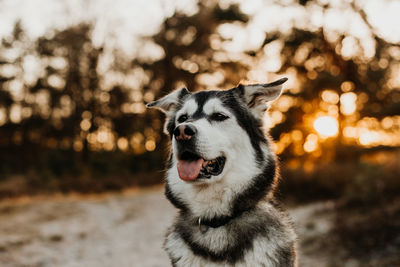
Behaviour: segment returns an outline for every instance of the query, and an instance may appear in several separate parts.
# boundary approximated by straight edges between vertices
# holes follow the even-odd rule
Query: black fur
[[[262,150],[261,152],[260,144],[263,143],[267,144],[267,140],[262,130],[262,122],[258,119],[253,116],[248,109],[243,107],[245,104],[243,97],[244,89],[240,84],[238,88],[234,88],[228,91],[230,97],[224,101],[225,107],[229,108],[233,111],[235,115],[238,120],[239,124],[248,134],[252,144],[253,148],[256,152],[256,157],[259,162],[261,162],[264,160]]]
[[[278,209],[273,208],[276,214],[270,214],[261,209],[257,208],[257,204],[273,189],[279,174],[275,156],[264,155],[261,146],[269,143],[262,130],[262,123],[260,119],[254,117],[248,108],[244,98],[244,86],[239,86],[230,90],[224,91],[202,91],[189,95],[196,100],[198,107],[194,114],[190,116],[189,121],[197,120],[205,117],[209,120],[203,110],[205,103],[212,98],[218,98],[224,107],[230,110],[234,115],[239,125],[248,135],[256,156],[256,160],[260,167],[264,167],[261,173],[250,180],[253,182],[232,200],[230,214],[221,215],[211,218],[201,218],[201,228],[198,224],[198,217],[193,216],[187,203],[177,195],[173,193],[167,180],[165,191],[165,195],[180,212],[172,231],[180,236],[191,249],[194,254],[214,262],[234,264],[243,260],[246,252],[252,249],[254,238],[259,237],[265,237],[272,240],[291,240],[284,224],[280,220],[285,217]],[[224,226],[231,235],[232,239],[225,248],[221,248],[221,251],[214,251],[200,243],[195,236],[205,227],[205,231],[213,231],[217,228]],[[290,248],[286,242],[284,247],[276,247],[274,260],[278,266],[294,266],[295,258],[294,240],[289,242]],[[175,121],[175,114],[168,119],[167,129],[171,137],[176,126]],[[286,82],[285,78],[264,86],[276,86]],[[189,97],[187,93],[180,93],[180,100],[185,100]],[[180,259],[170,259],[174,267]],[[183,101],[179,101],[177,112],[182,107]],[[171,153],[168,168],[172,167],[172,155]]]
[[[173,259],[172,257],[171,261],[171,265],[174,267],[176,266],[178,262],[181,258]]]
[[[195,93],[193,96],[198,106],[198,107],[195,113],[193,114],[192,119],[194,119],[194,120],[202,118],[206,116],[207,115],[203,112],[203,108],[206,101],[216,96],[216,91],[200,91],[202,92]]]
[[[203,107],[207,100],[216,97],[221,100],[224,106],[229,109],[235,116],[241,128],[248,134],[256,154],[257,161],[262,164],[265,159],[260,146],[261,143],[267,144],[267,140],[264,135],[261,129],[261,122],[257,119],[245,108],[241,102],[240,98],[242,88],[238,87],[228,91],[204,91],[192,94],[198,106],[196,112],[191,116],[191,120],[199,119],[207,116],[203,111]],[[237,235],[237,241],[235,246],[228,248],[222,253],[216,254],[197,244],[192,240],[191,231],[187,231],[186,227],[198,227],[197,220],[193,220],[186,204],[179,197],[174,195],[167,182],[165,194],[174,206],[181,210],[181,221],[186,223],[179,223],[176,230],[190,247],[199,255],[215,261],[227,261],[232,263],[240,260],[246,250],[250,248],[253,236],[248,233],[261,233],[247,229],[244,235]],[[212,218],[201,218],[202,225],[214,228],[224,226],[231,223],[245,212],[250,212],[255,206],[267,193],[271,188],[276,176],[276,159],[271,157],[265,167],[262,173],[252,180],[255,182],[234,199],[232,207],[232,213],[229,215],[223,215]],[[175,126],[175,118],[172,117],[167,127],[171,134]],[[188,221],[191,221],[191,226],[187,225]]]
[[[285,77],[283,78],[282,78],[276,81],[266,84],[261,85],[264,87],[264,88],[277,86],[281,85],[287,81],[289,79]]]
[[[262,122],[254,117],[244,106],[244,102],[240,99],[243,95],[243,89],[240,85],[239,87],[229,90],[225,91],[203,91],[192,94],[198,106],[196,112],[192,115],[191,120],[196,120],[207,116],[203,111],[203,107],[207,100],[214,98],[220,99],[225,108],[227,108],[233,112],[241,128],[248,134],[252,144],[253,148],[256,152],[256,157],[257,161],[261,163],[264,159],[263,154],[260,147],[260,143],[267,143],[267,139],[266,139],[262,130]]]
[[[263,172],[255,178],[253,179],[254,183],[248,188],[235,198],[233,205],[232,214],[228,216],[220,216],[212,218],[202,218],[201,222],[203,225],[215,228],[222,226],[228,223],[232,220],[242,215],[243,212],[251,210],[267,193],[276,179],[276,166],[275,159],[270,159],[270,163],[265,167]]]
[[[269,165],[267,164],[262,173],[253,180],[254,184],[250,186],[235,199],[233,207],[233,214],[237,214],[249,209],[255,206],[270,190],[272,185],[276,179],[276,164],[275,159],[270,159]]]
[[[176,106],[176,110],[179,110],[182,106],[185,98],[192,94],[185,88],[182,88],[180,92],[179,92],[177,105]],[[175,122],[175,115],[168,118],[167,119],[169,120],[166,125],[166,128],[169,135],[172,140],[173,136],[173,132],[176,127]],[[147,105],[150,106],[155,105],[152,103],[156,103],[158,101],[156,101],[149,104]]]
[[[165,195],[170,202],[177,208],[181,210],[181,213],[186,213],[188,212],[188,208],[186,204],[179,197],[174,195],[171,190],[168,184],[169,183],[166,183],[165,190]]]
[[[270,232],[270,228],[279,229],[283,229],[284,226],[280,223],[279,219],[274,217],[269,216],[263,211],[256,209],[243,213],[243,220],[240,216],[237,221],[233,220],[224,226],[231,233],[233,239],[229,246],[219,252],[215,252],[206,247],[203,246],[194,239],[193,233],[200,230],[194,225],[195,223],[190,216],[180,216],[175,227],[175,231],[180,234],[182,238],[196,255],[215,262],[226,262],[233,264],[243,260],[245,252],[252,249],[253,241],[256,236],[261,237],[274,238]],[[285,254],[286,255],[279,255],[280,258],[286,258],[289,256]],[[247,223],[242,223],[244,219]],[[283,266],[290,266],[288,265],[280,265]],[[282,249],[278,249],[279,252]]]
[[[293,267],[295,262],[296,254],[295,246],[294,244],[289,248],[279,250],[278,256],[279,260],[278,265],[281,266]]]
[[[203,111],[204,104],[210,99],[217,98],[221,100],[225,108],[227,108],[233,112],[240,126],[249,136],[253,148],[256,152],[256,159],[260,164],[264,161],[264,157],[260,147],[261,143],[267,144],[268,142],[262,130],[262,122],[251,114],[243,105],[245,104],[242,99],[243,95],[243,87],[241,86],[225,91],[203,91],[195,93],[192,96],[195,100],[198,106],[196,111],[190,118],[190,120],[197,120],[206,117],[206,115]],[[176,127],[175,120],[175,116],[171,116],[167,125],[167,130],[171,138]],[[182,106],[182,100],[177,107],[177,112]],[[188,94],[183,94],[183,97]]]
[[[193,219],[187,209],[185,204],[178,202],[178,206],[183,204],[184,209],[180,217],[180,222],[175,230],[181,235],[183,240],[190,246],[196,255],[201,256],[214,261],[226,261],[232,263],[236,262],[242,259],[244,253],[247,249],[251,249],[252,241],[255,235],[259,235],[266,234],[271,223],[279,223],[279,221],[268,221],[268,224],[264,221],[260,222],[260,225],[255,225],[248,229],[240,229],[240,234],[238,228],[231,232],[236,234],[234,246],[225,249],[223,253],[214,253],[201,246],[194,241],[192,236],[193,228],[198,228],[198,223],[197,218]],[[241,194],[236,197],[233,203],[232,215],[228,216],[215,217],[210,219],[202,219],[202,225],[209,226],[214,228],[223,226],[228,227],[235,224],[235,219],[237,219],[245,213],[248,215],[252,213],[255,206],[267,193],[271,187],[275,177],[275,161],[271,161],[265,168],[263,172],[254,179],[255,182]],[[177,200],[169,189],[168,183],[166,189],[170,192],[167,196],[176,207],[180,209],[175,203]]]
[[[170,117],[166,127],[167,131],[168,132],[171,139],[173,138],[173,132],[176,127],[175,122],[175,116],[171,116],[173,117]]]

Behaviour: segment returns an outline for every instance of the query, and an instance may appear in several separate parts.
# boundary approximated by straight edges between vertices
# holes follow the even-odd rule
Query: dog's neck
[[[215,228],[223,226],[229,223],[233,220],[239,217],[244,213],[254,208],[261,200],[266,199],[267,195],[271,198],[277,174],[276,169],[275,160],[270,160],[268,164],[264,168],[262,173],[253,178],[253,185],[242,191],[227,203],[227,207],[230,207],[229,210],[218,208],[218,201],[213,202],[210,198],[206,202],[209,208],[205,206],[197,210],[193,210],[193,205],[180,195],[172,191],[167,181],[165,194],[174,206],[181,210],[181,216],[192,222],[194,226],[198,225],[199,227],[204,226]],[[195,201],[199,205],[203,205],[200,203]],[[217,199],[222,198],[219,195]],[[217,205],[213,207],[209,205]]]
[[[221,215],[223,216],[216,216],[212,218],[205,218],[199,217],[197,221],[198,227],[205,226],[213,228],[217,228],[223,226],[227,224],[233,220],[239,217],[245,212],[250,210],[254,207],[252,207],[247,210],[240,211],[229,216]]]

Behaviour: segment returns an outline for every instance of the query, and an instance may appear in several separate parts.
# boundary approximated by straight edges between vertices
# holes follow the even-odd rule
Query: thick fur
[[[147,105],[158,108],[167,114],[165,132],[171,136],[171,151],[166,174],[166,196],[179,210],[179,214],[167,234],[164,246],[170,257],[173,266],[296,266],[295,233],[286,215],[274,204],[273,191],[279,177],[276,158],[270,148],[270,139],[263,133],[262,122],[263,115],[272,101],[279,97],[285,78],[269,84],[243,85],[224,91],[201,91],[193,94],[183,88]],[[198,155],[209,160],[223,156],[226,160],[222,173],[207,179],[198,179],[188,182],[179,178],[177,167],[180,146],[172,133],[180,125],[188,125],[196,129],[196,138],[191,145]],[[222,114],[229,118],[222,121],[213,120],[213,114]],[[179,124],[178,119],[185,114],[188,119]]]

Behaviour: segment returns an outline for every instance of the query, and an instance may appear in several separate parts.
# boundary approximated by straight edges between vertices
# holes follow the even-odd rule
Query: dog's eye
[[[229,118],[229,117],[221,113],[214,113],[213,114],[212,113],[210,117],[212,120],[219,121],[223,121]]]
[[[189,117],[185,114],[184,114],[180,116],[179,115],[178,122],[181,123],[187,120],[188,118]]]

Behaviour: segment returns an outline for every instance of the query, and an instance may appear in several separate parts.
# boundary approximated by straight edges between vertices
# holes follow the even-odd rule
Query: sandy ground
[[[146,267],[169,266],[169,261],[162,247],[164,233],[172,221],[176,211],[163,195],[161,187],[156,189],[124,194],[109,195],[98,197],[58,197],[42,199],[31,199],[0,203],[0,266],[83,266],[87,267],[116,266],[142,266]],[[329,202],[322,202],[288,210],[295,223],[300,243],[299,250],[300,266],[327,266],[326,259],[315,257],[316,246],[314,240],[328,232],[332,228],[333,204]]]

